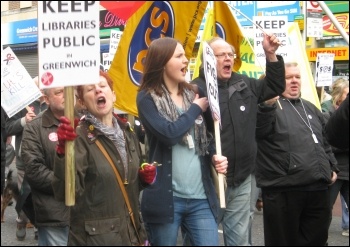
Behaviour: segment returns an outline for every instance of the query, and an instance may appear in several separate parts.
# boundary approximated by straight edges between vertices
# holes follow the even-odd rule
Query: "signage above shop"
[[[334,60],[339,61],[344,60],[348,60],[349,58],[349,48],[347,47],[334,47],[330,48],[320,48],[306,49],[307,55],[310,63],[316,61],[318,52],[319,53],[332,53],[336,56],[334,56]]]

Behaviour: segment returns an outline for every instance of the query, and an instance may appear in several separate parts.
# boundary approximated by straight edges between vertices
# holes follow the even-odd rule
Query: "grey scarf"
[[[157,109],[162,116],[169,121],[175,122],[179,118],[180,114],[176,106],[171,98],[169,93],[165,86],[162,84],[163,94],[160,98],[153,90],[151,93],[152,98],[156,105]],[[207,137],[207,132],[205,122],[203,119],[202,115],[199,115],[194,125],[194,138],[195,150],[197,154],[202,156],[206,154],[208,146],[210,141]],[[184,107],[183,111],[186,112],[190,107],[195,97],[195,93],[191,90],[185,89],[183,95]],[[182,145],[188,145],[187,134],[181,139],[183,140],[179,143]]]
[[[97,129],[107,137],[113,142],[120,155],[121,156],[125,170],[127,170],[125,166],[127,166],[128,165],[125,144],[126,146],[123,132],[118,123],[116,119],[113,116],[113,126],[115,127],[110,127],[105,125],[99,121],[96,117],[91,114],[90,112],[86,111],[85,119],[89,122]]]

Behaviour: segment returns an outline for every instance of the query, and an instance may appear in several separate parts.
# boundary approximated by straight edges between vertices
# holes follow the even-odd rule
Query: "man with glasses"
[[[266,57],[266,77],[258,80],[232,71],[234,63],[235,53],[235,49],[222,38],[216,37],[209,41],[208,43],[217,59],[217,72],[219,101],[221,116],[221,141],[222,155],[228,158],[227,182],[226,197],[226,208],[223,214],[222,222],[224,234],[224,241],[226,246],[238,246],[249,245],[248,238],[250,210],[251,178],[251,174],[255,165],[257,147],[255,139],[256,119],[258,104],[276,96],[282,93],[285,88],[285,72],[283,58],[275,53],[281,43],[275,35],[264,35],[263,46]],[[204,71],[202,67],[198,78],[194,79],[192,83],[196,84],[201,87],[207,92]]]

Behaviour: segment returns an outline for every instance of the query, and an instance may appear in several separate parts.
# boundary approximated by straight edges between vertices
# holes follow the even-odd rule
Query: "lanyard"
[[[303,108],[307,121],[308,122],[306,122],[298,111],[295,107],[289,100],[288,98],[287,100],[293,108],[297,113],[304,123],[310,130],[312,134],[312,138],[313,138],[315,143],[319,143],[318,142],[316,135],[313,132],[312,127],[310,123],[309,119],[306,113],[305,107],[304,107],[302,99],[300,97],[301,104]]]

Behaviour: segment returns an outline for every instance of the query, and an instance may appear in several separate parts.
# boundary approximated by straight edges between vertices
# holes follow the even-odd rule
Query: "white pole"
[[[305,48],[306,46],[307,30],[307,1],[303,1],[303,6],[302,4],[303,8],[302,10],[304,17],[304,28],[302,34],[302,40]]]
[[[318,2],[320,6],[326,14],[327,15],[338,30],[344,39],[347,43],[349,46],[349,35],[346,33],[344,29],[340,24],[328,7],[324,2],[325,1],[316,1]]]

